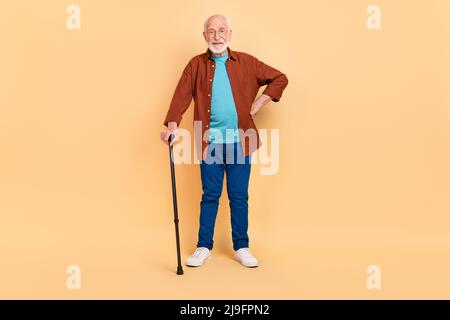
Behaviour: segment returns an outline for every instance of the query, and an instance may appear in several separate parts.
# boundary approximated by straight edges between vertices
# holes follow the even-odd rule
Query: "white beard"
[[[215,48],[214,47],[212,44],[208,43],[208,47],[212,53],[217,54],[219,54],[226,50],[228,47],[228,42],[225,43],[217,49]]]

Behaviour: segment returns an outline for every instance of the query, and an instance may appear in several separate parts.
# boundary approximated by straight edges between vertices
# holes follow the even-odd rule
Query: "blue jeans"
[[[203,193],[200,205],[200,220],[197,247],[206,247],[211,250],[213,247],[213,239],[215,222],[217,214],[220,197],[222,193],[223,180],[225,171],[227,176],[227,191],[231,214],[232,237],[234,250],[249,246],[248,229],[248,187],[251,168],[251,155],[243,156],[242,145],[238,142],[225,144],[217,143],[209,143],[207,149],[207,155],[206,159],[200,161],[200,167]]]

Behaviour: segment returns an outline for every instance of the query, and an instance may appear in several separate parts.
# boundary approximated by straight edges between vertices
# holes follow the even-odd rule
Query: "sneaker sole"
[[[234,257],[234,261],[235,260],[241,264],[241,265],[246,267],[249,268],[255,268],[259,267],[259,264],[255,265],[245,265],[236,257]]]

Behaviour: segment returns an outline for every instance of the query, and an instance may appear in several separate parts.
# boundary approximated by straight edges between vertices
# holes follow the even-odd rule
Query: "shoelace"
[[[197,248],[194,253],[193,256],[197,257],[206,250],[203,249],[205,248]]]
[[[253,257],[253,256],[249,250],[247,249],[243,249],[241,250],[240,251],[241,255],[245,256],[246,257]]]

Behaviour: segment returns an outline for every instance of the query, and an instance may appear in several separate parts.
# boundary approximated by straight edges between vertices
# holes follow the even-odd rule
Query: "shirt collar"
[[[228,56],[229,54],[229,59],[232,60],[236,61],[236,54],[228,47],[227,46]],[[209,48],[207,48],[206,52],[204,54],[204,61],[209,60],[207,59],[212,59],[212,54]]]

